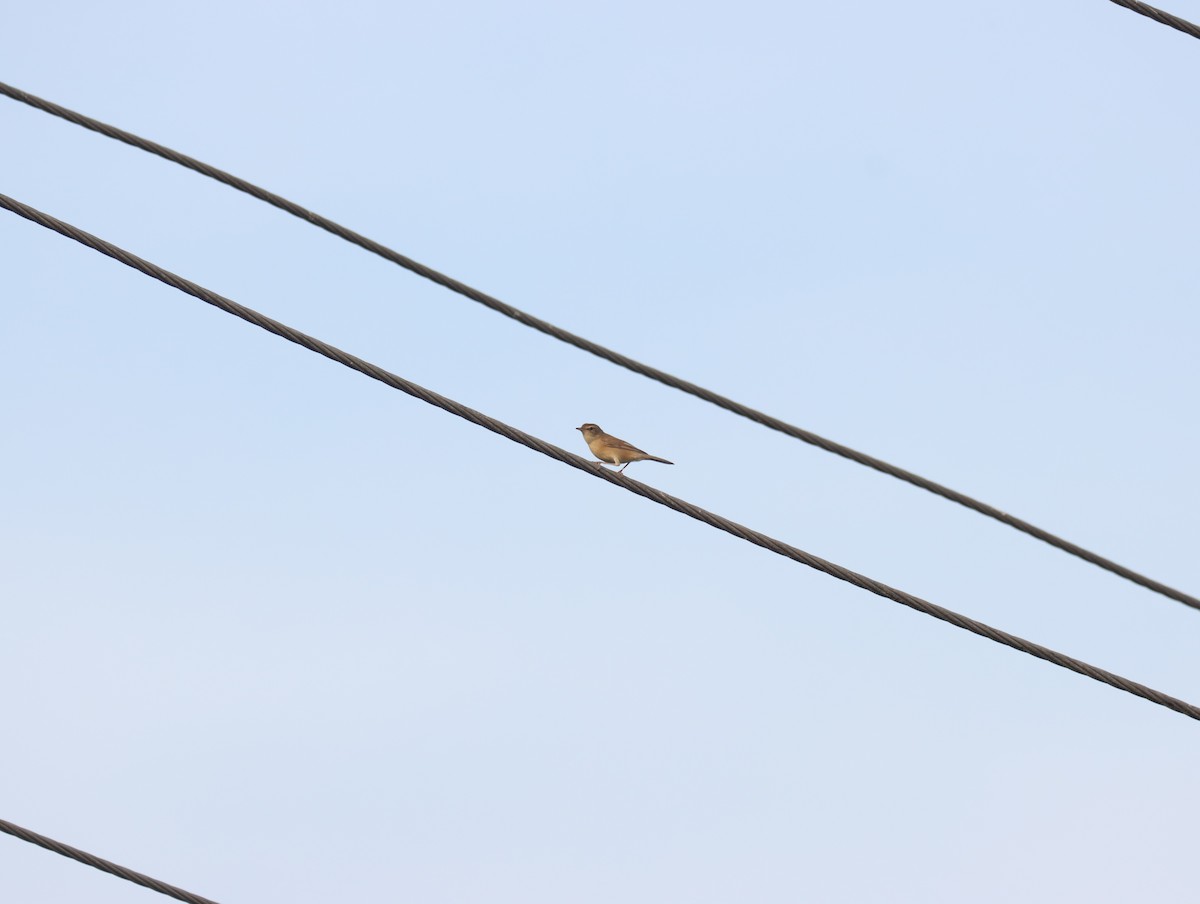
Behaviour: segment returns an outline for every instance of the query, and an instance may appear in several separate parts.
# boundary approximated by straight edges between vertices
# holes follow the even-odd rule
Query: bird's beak
[[[576,430],[581,431],[582,431],[583,428],[581,427],[577,427]]]

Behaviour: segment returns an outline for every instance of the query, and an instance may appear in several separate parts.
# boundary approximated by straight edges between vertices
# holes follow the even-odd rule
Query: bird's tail
[[[653,461],[670,465],[672,465],[675,463],[665,459],[651,455],[647,455],[646,460]]]

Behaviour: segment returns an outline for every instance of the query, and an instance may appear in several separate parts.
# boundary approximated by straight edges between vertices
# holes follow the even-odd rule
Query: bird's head
[[[585,439],[589,439],[602,433],[603,432],[599,426],[593,423],[586,423],[576,429],[581,431]]]

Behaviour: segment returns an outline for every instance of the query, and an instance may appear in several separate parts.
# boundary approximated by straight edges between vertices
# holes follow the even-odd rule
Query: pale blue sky
[[[1181,900],[1193,893],[1199,727],[1184,717],[920,616],[595,481],[241,323],[7,212],[0,216],[4,488],[2,817],[222,902],[995,902]],[[1065,3],[389,4],[25,4],[6,11],[2,81],[174,147],[267,187],[532,313],[777,416],[960,489],[1188,592],[1198,593],[1196,219],[1200,43],[1102,0]],[[590,420],[677,464],[632,466],[630,475],[888,583],[1196,703],[1200,701],[1200,615],[952,504],[752,424],[543,337],[254,200],[167,163],[0,97],[0,189],[221,293],[564,447],[585,452],[574,426]],[[151,901],[160,896],[0,836],[0,898],[26,903]],[[1200,2],[1177,0],[1171,11],[1200,22]]]

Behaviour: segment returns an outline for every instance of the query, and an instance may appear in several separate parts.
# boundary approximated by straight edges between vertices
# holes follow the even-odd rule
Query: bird
[[[576,429],[580,431],[590,450],[599,460],[599,464],[623,465],[616,473],[622,472],[629,463],[641,461],[653,461],[670,465],[675,464],[663,458],[651,455],[625,441],[607,434],[595,423],[586,423]]]

